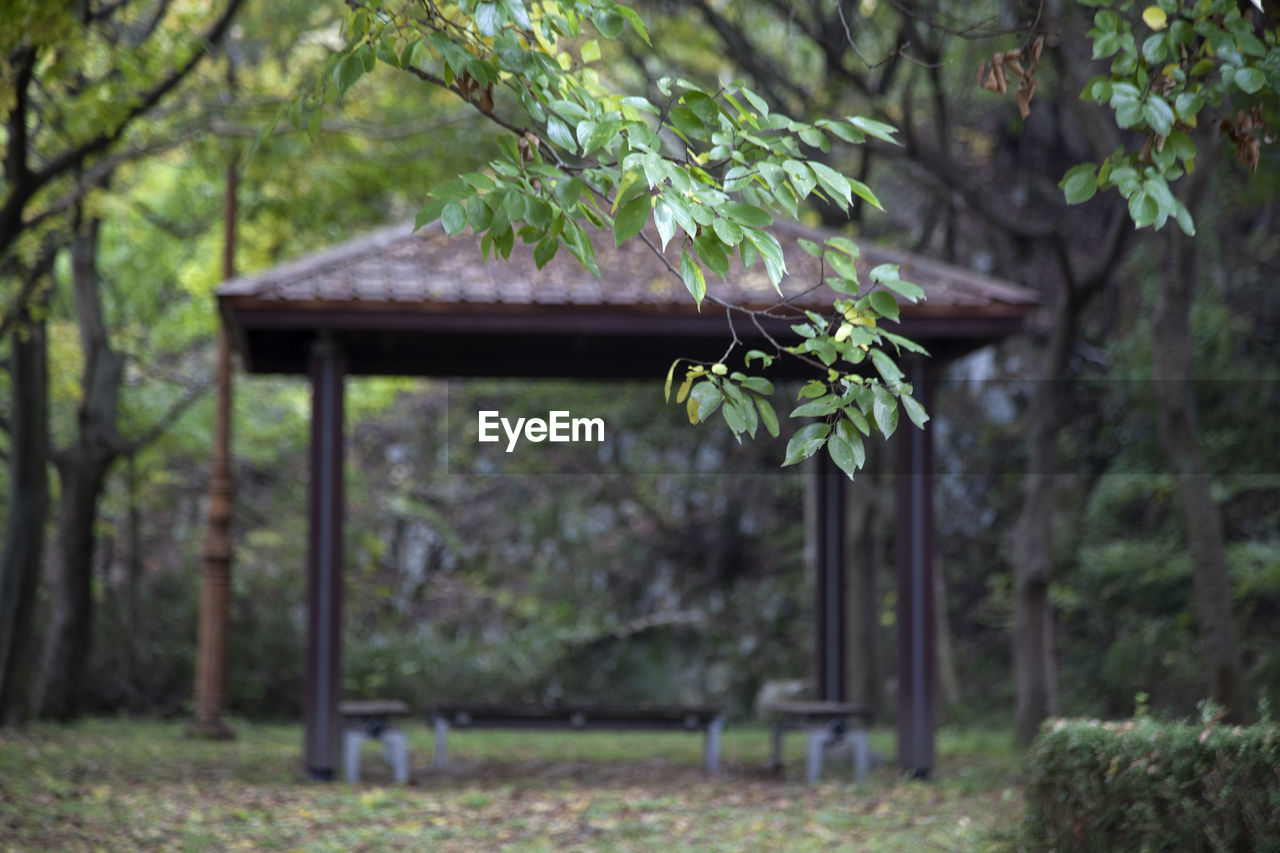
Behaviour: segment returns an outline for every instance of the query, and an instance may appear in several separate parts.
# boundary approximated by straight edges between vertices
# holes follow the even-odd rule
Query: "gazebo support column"
[[[921,430],[907,422],[899,428],[897,450],[897,558],[898,580],[897,611],[898,641],[898,757],[901,768],[917,778],[928,778],[934,766],[935,719],[934,704],[935,650],[933,578],[933,551],[934,543],[932,477],[933,470],[932,429]],[[932,376],[923,363],[916,361],[907,367],[916,400],[929,407]]]
[[[842,702],[847,700],[847,624],[846,611],[847,603],[845,569],[845,475],[832,461],[826,451],[816,455],[816,465],[813,475],[814,510],[813,521],[815,580],[814,588],[815,636],[815,672],[814,695],[818,700]]]
[[[316,341],[310,355],[310,375],[312,390],[311,448],[311,478],[309,484],[309,540],[307,575],[308,617],[305,689],[305,767],[310,779],[331,780],[340,761],[340,720],[337,713],[340,687],[342,570],[344,497],[344,384],[346,365],[342,351],[333,339],[324,335]]]

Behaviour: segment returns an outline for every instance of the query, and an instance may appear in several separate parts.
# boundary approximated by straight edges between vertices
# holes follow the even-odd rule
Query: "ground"
[[[0,730],[0,850],[299,850],[318,851],[635,850],[893,851],[1002,849],[1011,843],[1022,809],[1019,764],[1008,734],[942,732],[936,778],[928,782],[905,781],[891,765],[875,769],[867,783],[853,785],[847,767],[829,768],[822,784],[803,784],[800,736],[789,739],[786,771],[780,778],[765,770],[768,734],[761,728],[731,727],[724,736],[724,772],[709,777],[700,767],[700,735],[453,732],[450,736],[450,769],[430,770],[431,734],[424,726],[409,727],[414,783],[406,788],[391,785],[388,770],[370,746],[364,760],[365,779],[357,785],[308,783],[301,774],[301,729],[295,725],[266,725],[235,721],[236,741],[213,743],[190,739],[181,722],[90,720],[66,728],[42,724],[22,731]],[[892,756],[892,733],[876,731],[872,748]]]

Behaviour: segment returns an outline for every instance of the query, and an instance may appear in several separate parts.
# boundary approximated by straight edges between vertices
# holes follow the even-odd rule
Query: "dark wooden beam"
[[[311,457],[309,491],[309,543],[307,575],[308,621],[306,657],[304,762],[309,778],[331,780],[339,764],[341,727],[338,707],[341,673],[344,470],[344,384],[346,369],[344,353],[333,339],[323,335],[314,342],[310,352],[312,396]]]
[[[845,474],[837,467],[825,450],[816,455],[813,477],[815,496],[812,522],[816,573],[814,587],[815,641],[815,697],[821,701],[843,702],[847,700],[847,639],[845,553]]]
[[[898,590],[897,601],[898,647],[898,756],[900,767],[916,778],[928,778],[934,767],[935,720],[934,701],[935,654],[933,577],[934,561],[932,429],[919,430],[908,422],[900,425],[897,442],[897,547]],[[906,366],[917,400],[929,407],[934,366],[915,359]]]

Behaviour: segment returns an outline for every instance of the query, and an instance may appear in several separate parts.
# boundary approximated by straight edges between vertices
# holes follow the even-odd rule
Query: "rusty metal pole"
[[[229,530],[232,511],[233,489],[230,459],[230,422],[232,386],[230,344],[225,323],[219,321],[217,360],[217,391],[209,492],[208,523],[202,563],[203,572],[197,657],[195,731],[201,736],[218,739],[232,739],[235,733],[222,718],[225,694],[225,654],[230,592],[230,572],[231,550]],[[224,225],[223,279],[234,277],[236,206],[236,168],[233,162],[227,168]]]

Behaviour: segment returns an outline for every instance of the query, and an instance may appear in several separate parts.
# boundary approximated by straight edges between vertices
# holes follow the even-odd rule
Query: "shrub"
[[[1046,723],[1028,754],[1028,805],[1024,830],[1031,845],[1065,851],[1129,850],[1248,851],[1280,850],[1280,728],[1270,722],[1248,727],[1159,722],[1146,718],[1112,724],[1091,720],[1057,720]]]

